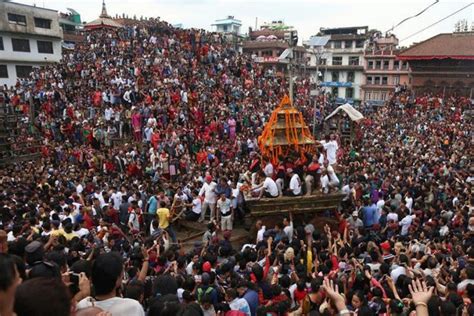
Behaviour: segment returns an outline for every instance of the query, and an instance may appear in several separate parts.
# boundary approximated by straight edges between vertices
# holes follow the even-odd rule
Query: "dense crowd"
[[[191,315],[409,315],[474,315],[474,222],[472,190],[472,122],[465,112],[472,106],[470,100],[454,96],[444,98],[428,95],[414,99],[407,89],[397,89],[390,103],[373,112],[358,127],[358,142],[341,145],[336,134],[323,137],[317,155],[305,157],[291,154],[273,165],[258,153],[257,138],[274,107],[286,91],[286,82],[240,53],[221,35],[198,30],[181,30],[154,19],[118,30],[99,30],[86,34],[85,42],[64,53],[60,65],[34,70],[30,78],[18,82],[17,86],[5,89],[7,107],[28,114],[31,98],[35,114],[33,125],[44,141],[40,160],[0,169],[0,315]],[[234,225],[246,215],[245,199],[310,194],[315,190],[327,194],[338,190],[344,194],[339,211],[314,221],[284,213],[279,222],[259,220],[250,227],[246,243],[238,246],[231,240]],[[174,223],[184,220],[206,222],[202,240],[189,245],[181,243]],[[307,119],[324,112],[323,107],[313,114],[307,79],[297,81],[295,104]],[[323,218],[338,225],[318,225]]]

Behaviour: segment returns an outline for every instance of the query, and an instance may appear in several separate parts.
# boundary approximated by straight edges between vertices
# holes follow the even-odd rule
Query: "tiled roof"
[[[474,32],[466,32],[464,33],[446,33],[437,35],[422,42],[415,44],[401,52],[397,57],[403,60],[441,59],[451,58],[454,59],[474,59]]]

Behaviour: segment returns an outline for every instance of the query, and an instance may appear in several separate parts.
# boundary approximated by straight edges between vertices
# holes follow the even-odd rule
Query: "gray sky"
[[[286,24],[294,26],[298,30],[300,39],[306,39],[310,36],[316,34],[320,27],[360,26],[367,25],[371,28],[375,28],[384,32],[408,16],[414,15],[435,1],[433,0],[285,0],[137,0],[130,1],[124,0],[106,0],[107,10],[110,15],[126,13],[130,15],[158,17],[173,24],[182,23],[184,27],[196,27],[210,29],[213,22],[217,19],[224,18],[228,15],[233,15],[238,19],[242,20],[243,32],[247,33],[248,27],[254,27],[257,17],[259,26],[264,22],[275,20],[283,20]],[[401,40],[472,2],[472,0],[442,0],[420,16],[405,23],[393,31]],[[102,0],[15,0],[13,1],[29,4],[65,11],[67,7],[73,8],[80,13],[83,20],[90,21],[96,18],[100,13]],[[463,11],[431,28],[402,42],[401,45],[407,46],[414,42],[420,41],[442,32],[452,32],[457,21],[461,19],[467,19],[469,23],[474,22],[474,4]]]

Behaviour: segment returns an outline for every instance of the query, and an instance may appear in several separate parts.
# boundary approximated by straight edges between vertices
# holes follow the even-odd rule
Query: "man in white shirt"
[[[273,177],[274,169],[274,168],[271,162],[268,160],[266,163],[265,167],[264,168],[264,172],[266,177]]]
[[[379,212],[380,214],[382,210],[385,205],[385,202],[381,194],[379,194],[379,197],[377,202],[376,205]]]
[[[145,315],[143,308],[138,301],[132,299],[117,297],[117,290],[122,286],[123,268],[123,260],[118,252],[109,252],[98,256],[92,266],[91,280],[94,287],[95,293],[94,298],[89,296],[80,301],[77,305],[77,310],[85,309],[92,306],[96,306],[104,311],[116,316],[127,316],[132,315],[141,316]],[[148,264],[148,258],[144,258],[144,264]]]
[[[411,197],[411,193],[409,192],[407,192],[405,196],[405,202],[406,206],[410,213],[412,213],[413,207],[413,198]]]
[[[330,165],[333,165],[337,163],[337,155],[338,145],[334,135],[333,134],[330,136],[330,140],[320,142],[324,145],[323,146],[326,151],[326,155],[327,159],[328,160]]]
[[[325,161],[325,166],[322,170],[322,175],[320,180],[321,182],[321,189],[323,193],[329,193],[330,190],[338,187],[340,182],[335,172],[333,167],[326,162]]]
[[[415,215],[411,215],[407,213],[406,212],[406,216],[400,221],[399,226],[401,226],[401,231],[400,235],[402,236],[406,236],[408,233],[408,231],[413,219],[413,218],[417,217]]]
[[[294,233],[293,220],[292,214],[293,213],[289,212],[289,219],[286,217],[284,218],[283,223],[284,227],[283,230],[286,235],[291,242],[293,239],[293,231]]]
[[[398,215],[395,211],[394,209],[390,208],[388,213],[387,216],[387,222],[388,222],[392,221],[397,223],[398,221]]]
[[[204,202],[202,205],[202,209],[201,216],[198,222],[203,222],[205,218],[208,207],[210,210],[210,222],[215,218],[215,209],[217,197],[216,196],[215,189],[217,185],[216,182],[212,181],[212,177],[208,174],[205,178],[205,182],[202,187],[199,193],[199,196],[204,196]]]
[[[259,199],[262,197],[275,198],[279,196],[279,192],[278,187],[276,183],[272,178],[267,176],[262,184],[259,185],[253,189],[251,190],[259,192]]]
[[[297,196],[301,195],[302,191],[302,188],[301,181],[298,175],[291,168],[287,168],[287,172],[290,177],[289,189],[286,191],[286,195],[291,196]]]
[[[122,202],[122,196],[123,196],[122,192],[114,188],[113,191],[113,192],[110,197],[110,201],[111,201],[113,206],[115,210],[119,210],[120,205]]]
[[[193,199],[191,203],[186,205],[187,207],[191,207],[191,210],[187,212],[186,216],[186,220],[193,221],[199,220],[202,210],[202,202],[196,191],[192,192]]]
[[[221,230],[224,231],[231,231],[232,229],[233,218],[234,218],[233,210],[230,199],[226,198],[225,194],[223,192],[217,202],[218,216],[218,221],[220,218],[221,222]]]
[[[261,220],[257,220],[256,226],[257,230],[257,235],[256,244],[257,244],[262,241],[263,241],[264,237],[264,234],[266,230],[266,226],[263,225]]]

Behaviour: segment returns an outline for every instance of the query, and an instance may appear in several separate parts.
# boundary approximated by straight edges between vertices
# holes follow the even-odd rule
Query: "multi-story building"
[[[63,34],[59,24],[59,17],[57,11],[33,6],[10,2],[0,1],[0,84],[9,86],[13,85],[17,82],[17,78],[25,78],[29,76],[33,67],[44,65],[50,63],[59,62],[61,58],[61,43]]]
[[[410,84],[409,75],[409,66],[407,62],[396,60],[396,56],[399,52],[398,48],[398,40],[394,34],[386,37],[378,37],[371,40],[364,52],[364,61],[365,81],[362,86],[362,98],[366,103],[381,104],[388,100],[397,85],[404,85],[408,86]]]
[[[64,46],[68,47],[68,45],[83,41],[84,37],[81,33],[83,27],[80,14],[76,11],[74,9],[68,8],[69,12],[65,13],[61,12],[59,14],[59,24],[63,31],[63,42]]]
[[[364,82],[364,69],[363,62],[365,43],[368,37],[368,26],[361,27],[321,28],[317,36],[331,36],[324,49],[324,58],[318,70],[322,73],[323,80],[319,85],[327,92],[328,92],[340,102],[359,103],[361,100],[361,87]]]
[[[467,32],[439,34],[422,42],[415,44],[399,53],[397,59],[401,62],[410,62],[410,69],[411,87],[416,95],[422,95],[426,93],[442,96],[456,95],[474,98],[474,32]]]
[[[262,64],[267,69],[271,68],[278,76],[284,76],[288,69],[288,59],[278,59],[286,49],[290,47],[287,37],[290,31],[295,31],[292,26],[287,26],[281,21],[274,21],[270,23],[264,23],[259,30],[255,30],[249,29],[248,40],[243,43],[243,52],[252,56],[255,61]],[[305,67],[307,62],[306,49],[302,46],[297,46],[293,48],[293,57],[294,71],[297,72]]]
[[[235,49],[242,53],[242,41],[243,39],[241,35],[241,30],[242,22],[239,20],[234,18],[234,16],[228,16],[224,19],[219,19],[215,21],[215,22],[212,26],[215,32],[224,34],[227,41],[233,43]]]
[[[214,24],[211,25],[214,27],[215,32],[222,33],[232,33],[240,36],[242,23],[241,20],[235,19],[234,16],[226,16],[228,17],[224,19],[220,19],[216,20]]]
[[[272,68],[278,76],[283,76],[287,70],[288,66],[288,60],[279,58],[286,49],[289,48],[289,44],[285,40],[279,39],[271,39],[267,40],[247,41],[243,43],[243,52],[252,56],[255,61],[262,64],[267,69]],[[302,69],[306,66],[307,59],[306,56],[306,47],[298,46],[293,48],[293,63],[296,67],[295,71]]]

